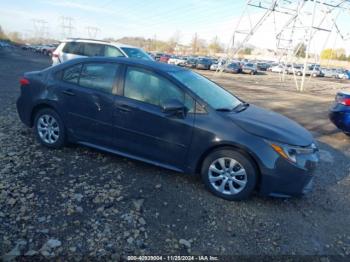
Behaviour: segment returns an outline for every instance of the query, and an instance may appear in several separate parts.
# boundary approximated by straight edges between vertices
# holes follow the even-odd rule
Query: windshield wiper
[[[242,102],[233,109],[235,112],[240,112],[244,110],[249,107],[249,103],[243,102]]]

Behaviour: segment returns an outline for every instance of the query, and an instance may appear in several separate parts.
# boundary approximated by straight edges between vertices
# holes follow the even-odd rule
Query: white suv
[[[133,46],[117,43],[96,40],[82,39],[68,39],[63,41],[62,41],[52,55],[52,65],[56,65],[75,58],[94,56],[121,57],[125,57],[141,59],[148,60],[155,60],[141,49]]]

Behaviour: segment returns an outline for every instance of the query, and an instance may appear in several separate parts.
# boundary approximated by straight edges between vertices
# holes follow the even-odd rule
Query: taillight
[[[350,98],[343,98],[339,100],[339,103],[345,105],[346,106],[350,106]]]
[[[19,80],[19,81],[22,86],[29,85],[30,84],[29,80],[23,77]]]
[[[52,57],[58,58],[59,56],[59,54],[57,53],[52,53]]]

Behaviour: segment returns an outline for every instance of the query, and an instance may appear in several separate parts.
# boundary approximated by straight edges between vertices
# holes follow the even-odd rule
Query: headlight
[[[268,141],[268,142],[271,146],[279,155],[288,160],[294,163],[298,162],[297,161],[297,156],[300,155],[306,155],[315,153],[318,150],[316,145],[313,143],[309,146],[304,147],[294,146],[279,143],[273,142]]]

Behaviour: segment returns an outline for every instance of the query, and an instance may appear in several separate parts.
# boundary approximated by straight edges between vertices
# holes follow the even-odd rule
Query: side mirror
[[[169,116],[177,116],[183,118],[185,117],[187,113],[187,109],[183,103],[176,99],[171,99],[166,101],[165,101],[162,106],[163,112],[167,114]]]

